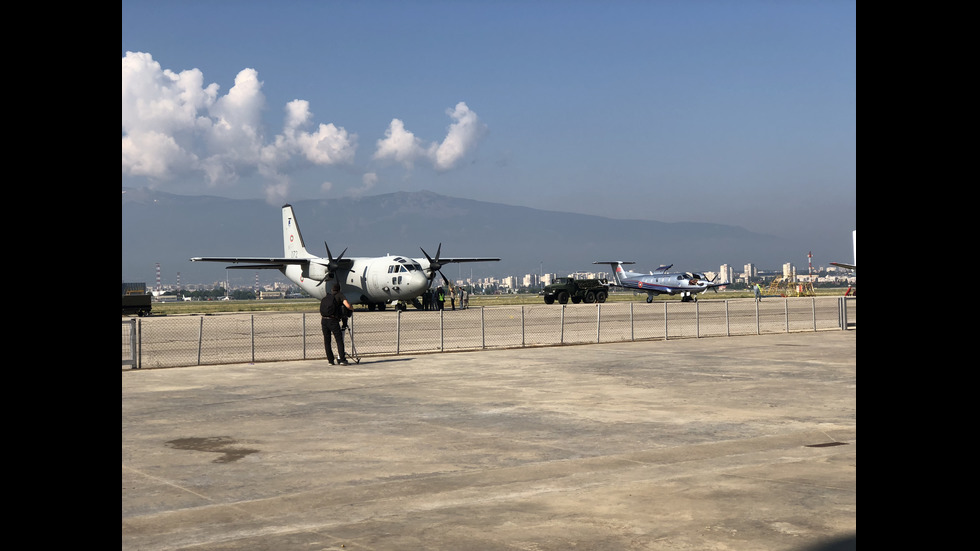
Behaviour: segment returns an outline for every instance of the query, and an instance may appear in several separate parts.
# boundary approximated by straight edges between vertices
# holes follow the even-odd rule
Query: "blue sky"
[[[763,1],[404,1],[122,1],[123,115],[122,184],[184,194],[266,199],[274,207],[293,200],[424,190],[462,198],[609,217],[733,224],[756,232],[799,237],[802,251],[819,249],[830,257],[818,262],[851,259],[851,231],[856,228],[856,2],[835,0]]]

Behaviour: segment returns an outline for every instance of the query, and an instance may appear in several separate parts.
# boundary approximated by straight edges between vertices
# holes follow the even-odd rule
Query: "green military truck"
[[[582,302],[589,303],[604,303],[608,296],[609,285],[607,279],[575,279],[571,277],[558,277],[553,284],[546,285],[542,292],[545,304],[552,304],[556,302],[566,304],[570,301],[575,304]]]

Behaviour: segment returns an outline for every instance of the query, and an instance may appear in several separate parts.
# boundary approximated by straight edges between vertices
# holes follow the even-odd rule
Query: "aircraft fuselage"
[[[410,257],[389,255],[383,257],[351,258],[352,263],[349,268],[338,268],[333,273],[333,277],[322,280],[312,278],[303,272],[303,267],[299,265],[288,265],[281,271],[290,280],[298,285],[315,298],[322,299],[329,291],[335,282],[340,283],[342,292],[352,304],[384,304],[396,301],[409,302],[418,297],[429,287],[429,281],[422,267],[422,262]]]
[[[614,281],[613,285],[629,289],[633,289],[647,293],[647,302],[651,301],[653,296],[662,294],[671,295],[681,294],[684,301],[696,300],[696,295],[712,288],[727,285],[727,283],[714,283],[708,280],[704,274],[696,272],[670,273],[665,272],[671,266],[662,266],[656,273],[645,274],[625,270],[622,265],[634,263],[630,261],[598,261],[593,264],[609,264],[613,269]]]

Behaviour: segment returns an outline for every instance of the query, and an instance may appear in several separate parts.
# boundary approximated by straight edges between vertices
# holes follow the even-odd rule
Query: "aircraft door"
[[[390,286],[390,265],[386,264],[374,264],[368,275],[369,284],[368,282],[369,295],[372,301],[381,302],[385,301],[388,297]]]

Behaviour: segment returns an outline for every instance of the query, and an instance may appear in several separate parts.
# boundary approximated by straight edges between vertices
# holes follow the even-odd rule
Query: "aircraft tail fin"
[[[852,234],[853,246],[853,259],[854,265],[856,268],[856,230],[853,230]]]
[[[615,283],[615,285],[622,286],[622,277],[629,277],[630,272],[623,269],[623,265],[636,263],[632,261],[597,261],[593,264],[607,264],[611,266]]]
[[[309,258],[313,256],[307,250],[294,213],[293,208],[289,203],[282,206],[283,237],[284,241],[284,256],[287,258]]]

